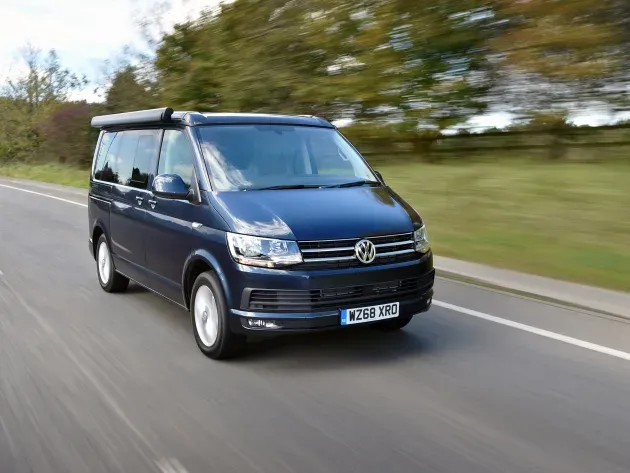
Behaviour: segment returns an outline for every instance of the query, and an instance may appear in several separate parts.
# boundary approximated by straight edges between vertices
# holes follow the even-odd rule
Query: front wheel
[[[100,285],[104,291],[112,293],[125,291],[129,284],[129,279],[117,272],[116,272],[106,236],[103,233],[98,240],[96,248],[97,248],[96,255],[97,273]]]
[[[399,317],[375,323],[370,325],[370,328],[381,331],[394,331],[399,330],[403,328],[409,324],[413,317],[414,316],[408,316],[404,317]]]
[[[213,272],[208,271],[199,275],[194,284],[191,296],[191,305],[190,309],[195,339],[200,350],[208,357],[214,359],[223,359],[239,355],[244,346],[247,338],[242,335],[233,333],[229,327],[227,306],[220,283]]]

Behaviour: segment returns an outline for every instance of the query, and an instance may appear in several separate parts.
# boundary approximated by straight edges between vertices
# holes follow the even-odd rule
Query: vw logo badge
[[[363,263],[366,264],[373,262],[376,256],[376,249],[374,245],[371,241],[367,240],[360,240],[355,246],[355,254],[358,260]]]

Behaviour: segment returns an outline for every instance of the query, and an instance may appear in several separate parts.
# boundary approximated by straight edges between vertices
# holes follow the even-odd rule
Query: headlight
[[[296,242],[292,241],[262,238],[237,234],[227,233],[228,246],[232,257],[236,262],[247,265],[273,268],[302,263],[302,256]]]
[[[427,232],[425,227],[423,224],[422,227],[414,231],[415,248],[417,252],[423,253],[423,254],[427,253],[430,249],[430,245]]]

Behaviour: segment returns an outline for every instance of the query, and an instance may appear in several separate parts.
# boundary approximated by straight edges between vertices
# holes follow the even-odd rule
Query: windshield
[[[271,188],[302,188],[377,183],[377,179],[361,157],[335,129],[301,126],[279,125],[216,125],[199,127],[199,136],[204,156],[209,168],[214,188],[219,191],[248,190]]]

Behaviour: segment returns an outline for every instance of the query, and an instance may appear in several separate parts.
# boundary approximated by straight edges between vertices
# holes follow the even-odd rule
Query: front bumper
[[[231,314],[239,320],[235,331],[250,333],[254,332],[283,333],[306,332],[349,327],[356,327],[356,325],[350,325],[342,326],[340,322],[341,316],[341,309],[319,312],[297,313],[251,312],[232,309]],[[433,288],[425,293],[407,300],[400,301],[400,317],[410,317],[429,310],[431,306],[433,294]],[[263,321],[273,323],[274,328],[250,326],[250,321]],[[360,324],[365,326],[379,321]]]
[[[347,270],[323,271],[278,271],[240,266],[230,288],[230,324],[233,331],[241,333],[266,332],[274,333],[311,331],[345,327],[341,325],[341,310],[398,302],[401,317],[408,317],[427,311],[431,305],[433,294],[434,272],[432,258],[431,253],[420,260],[406,263]]]

